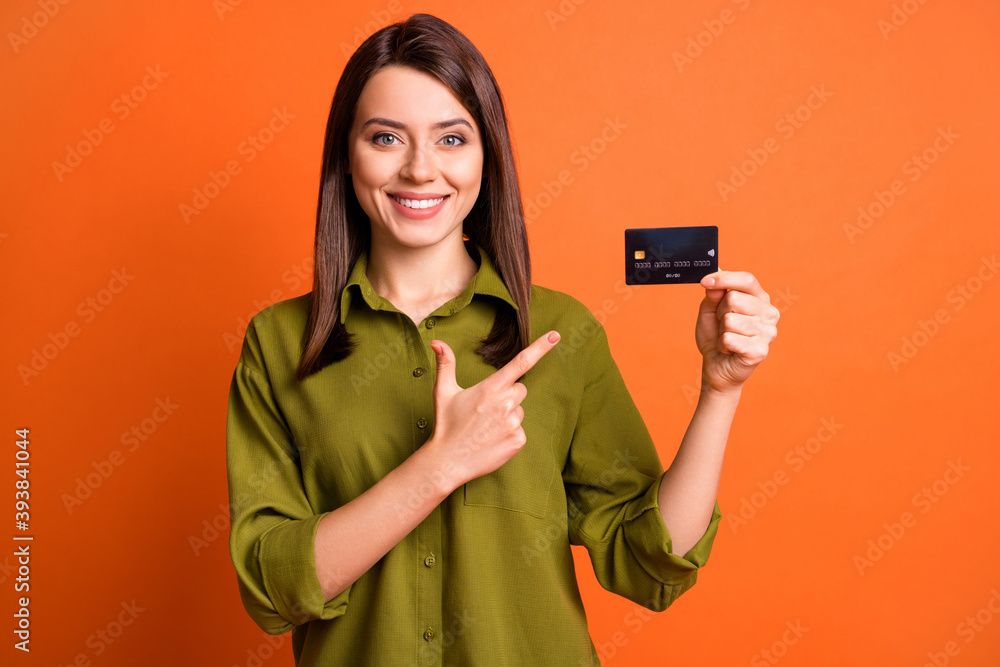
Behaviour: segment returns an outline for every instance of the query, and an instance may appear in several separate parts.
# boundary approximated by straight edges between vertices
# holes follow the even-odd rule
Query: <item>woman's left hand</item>
[[[696,327],[696,341],[703,358],[703,391],[708,388],[721,392],[738,392],[755,367],[766,358],[770,344],[777,336],[778,309],[770,304],[769,296],[751,273],[739,271],[719,271],[704,277],[700,283],[706,290],[705,298],[701,301]]]

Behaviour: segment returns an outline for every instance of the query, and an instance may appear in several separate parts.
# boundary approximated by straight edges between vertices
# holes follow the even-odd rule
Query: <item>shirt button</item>
[[[418,378],[423,376],[425,372],[426,372],[424,368],[420,367],[416,367],[412,372],[413,376]]]
[[[436,559],[434,555],[430,553],[424,560],[424,565],[428,567],[432,567],[436,564]]]
[[[428,421],[426,418],[420,417],[416,422],[418,428],[423,429],[428,425]]]
[[[423,636],[426,641],[430,641],[432,640],[434,636],[434,631],[429,628],[424,631]]]
[[[432,318],[428,318],[425,322],[425,326],[427,329],[431,329],[435,327],[436,323],[436,320]]]

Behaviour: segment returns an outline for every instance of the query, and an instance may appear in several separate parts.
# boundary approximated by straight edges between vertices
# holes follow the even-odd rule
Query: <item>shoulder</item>
[[[582,302],[570,295],[560,291],[532,284],[530,308],[530,339],[533,340],[551,330],[558,331],[561,337],[561,353],[574,352],[581,352],[587,357],[608,355],[607,337],[601,321]]]
[[[536,321],[546,330],[563,326],[577,326],[594,323],[600,326],[596,319],[587,306],[571,295],[560,291],[533,284],[531,288],[530,315],[533,326]]]
[[[254,315],[251,319],[251,325],[259,332],[265,331],[274,333],[297,328],[300,334],[305,328],[311,304],[311,292],[299,296],[279,301],[267,306]]]
[[[301,347],[311,305],[311,292],[302,295],[276,302],[264,308],[254,315],[248,324],[240,360],[258,370],[277,367],[296,368],[301,357]]]

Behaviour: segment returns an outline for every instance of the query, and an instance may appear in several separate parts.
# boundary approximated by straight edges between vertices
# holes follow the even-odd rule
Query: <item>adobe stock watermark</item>
[[[234,664],[234,667],[261,667],[266,662],[276,655],[281,648],[285,645],[287,637],[291,636],[287,634],[279,635],[271,635],[265,633],[263,636],[264,640],[255,648],[248,648],[246,651],[246,658],[241,665]]]
[[[627,450],[617,450],[609,467],[604,469],[600,476],[586,485],[577,486],[574,490],[574,497],[570,500],[570,515],[582,513],[585,509],[585,499],[591,494],[596,500],[606,495],[605,489],[612,487],[622,472],[632,469],[640,460]],[[532,567],[536,560],[549,551],[553,546],[566,544],[568,526],[562,522],[551,520],[551,516],[543,528],[538,528],[521,546],[521,554],[526,567]]]
[[[268,296],[262,300],[255,299],[252,303],[252,310],[245,315],[237,317],[234,329],[223,333],[222,338],[227,350],[231,352],[241,347],[248,325],[254,316],[281,301],[291,297],[299,290],[311,284],[314,267],[314,258],[306,257],[283,272],[280,279],[283,287],[272,289]]]
[[[10,561],[10,556],[6,556],[2,564],[0,564],[0,584],[4,584],[12,574],[17,574],[18,570],[18,565],[16,561],[12,564]]]
[[[853,562],[860,576],[864,576],[867,570],[883,559],[887,552],[897,544],[907,532],[916,526],[918,516],[909,510],[901,514],[897,521],[882,523],[883,531],[874,538],[867,540],[865,552],[853,556]],[[911,497],[911,505],[923,515],[929,513],[942,499],[972,468],[962,464],[961,459],[949,460],[942,476],[921,489]]]
[[[243,4],[243,0],[213,0],[212,7],[220,21],[224,21],[227,15]]]
[[[382,375],[387,371],[394,373],[400,372],[410,374],[415,378],[427,377],[431,369],[429,365],[437,363],[435,353],[428,347],[430,364],[426,367],[417,367],[405,370],[398,362],[405,359],[408,348],[406,338],[394,338],[389,342],[381,345],[377,354],[372,355],[366,354],[368,358],[361,370],[350,375],[349,381],[355,396],[359,395],[373,385],[377,386]],[[439,292],[460,292],[466,285],[453,277],[443,278],[438,286]],[[418,327],[424,326],[432,328],[439,316],[432,313],[424,318],[421,322],[416,323]]]
[[[99,657],[106,653],[115,642],[120,639],[127,629],[132,626],[143,612],[145,612],[145,608],[139,607],[136,600],[132,599],[131,601],[124,601],[120,604],[121,610],[115,613],[109,622],[102,625],[86,638],[85,645],[91,652],[79,652],[65,667],[91,667],[93,658]],[[63,662],[56,667],[64,667]]]
[[[161,425],[169,419],[180,406],[167,397],[154,400],[154,407],[148,415],[121,434],[120,440],[125,450],[113,449],[105,459],[91,461],[90,469],[82,476],[76,476],[75,485],[71,493],[62,493],[61,499],[68,514],[72,515],[75,509],[83,505],[84,501],[93,496],[94,492],[106,482],[126,460],[126,454],[132,454],[151,438]]]
[[[797,619],[794,623],[790,621],[785,621],[785,628],[780,638],[771,643],[769,647],[763,649],[750,658],[750,667],[768,667],[777,663],[788,654],[790,648],[798,643],[811,628],[803,626],[801,619]]]
[[[70,0],[38,0],[37,5],[40,9],[22,17],[17,32],[9,31],[7,35],[10,44],[15,54],[18,54],[23,46],[27,45],[29,41],[38,35],[40,30],[49,24],[50,20],[54,18]]]
[[[672,58],[680,74],[684,72],[684,67],[693,65],[695,60],[701,57],[723,34],[727,26],[731,25],[736,21],[737,15],[732,9],[726,8],[719,13],[718,17],[702,21],[704,29],[688,37],[685,49],[681,51],[673,51]],[[744,11],[751,5],[751,0],[731,0],[739,11]]]
[[[226,537],[231,526],[233,511],[230,505],[220,503],[218,507],[219,511],[209,519],[202,519],[201,530],[188,536],[188,544],[195,557],[200,556],[201,552],[222,537]]]
[[[372,34],[387,25],[402,13],[403,9],[401,0],[390,0],[383,9],[373,9],[369,11],[372,19],[354,29],[353,39],[350,43],[340,42],[340,49],[345,59],[349,59],[360,45]]]
[[[80,335],[84,326],[93,322],[135,278],[125,267],[111,271],[112,276],[105,287],[78,303],[75,311],[82,321],[72,318],[55,331],[48,333],[46,342],[32,349],[28,363],[19,364],[17,368],[18,373],[25,387],[33,379],[38,377],[69,345],[72,339]]]
[[[837,422],[835,417],[824,418],[820,419],[820,425],[813,436],[787,450],[783,460],[791,470],[791,474],[783,468],[778,468],[763,480],[756,482],[757,491],[741,497],[738,511],[725,514],[725,518],[732,532],[736,534],[740,528],[746,526],[776,496],[780,489],[791,481],[792,475],[801,472],[807,464],[814,460],[842,429],[844,425]]]
[[[388,370],[394,373],[401,372],[400,367],[396,362],[406,354],[407,348],[405,340],[401,338],[397,338],[381,347],[378,353],[368,359],[361,371],[350,376],[350,383],[355,395],[360,395],[364,390],[377,383],[382,374]],[[409,372],[416,378],[422,377],[428,373],[428,368],[418,367]]]
[[[209,170],[207,181],[201,186],[193,188],[193,196],[189,203],[181,202],[178,206],[179,212],[185,224],[189,224],[192,218],[205,210],[232,182],[233,177],[241,174],[244,166],[252,162],[275,140],[276,136],[288,127],[290,120],[295,119],[297,115],[290,113],[285,106],[280,110],[275,106],[267,123],[254,133],[249,135],[237,146],[236,153],[242,157],[242,162],[235,158],[228,160],[220,171]]]
[[[879,18],[876,25],[886,42],[892,33],[897,32],[921,9],[922,5],[926,4],[927,0],[904,0],[902,3],[894,4],[888,20]]]
[[[577,352],[592,340],[595,335],[604,328],[611,317],[619,312],[623,303],[628,301],[633,295],[635,287],[626,283],[623,279],[618,279],[613,286],[613,291],[616,296],[605,298],[601,303],[600,307],[590,310],[596,321],[586,320],[571,328],[560,332],[561,338],[559,344],[555,349],[560,358],[564,360]]]
[[[577,8],[584,4],[587,0],[561,0],[554,9],[547,9],[544,14],[544,17],[547,21],[551,30],[554,31],[572,15],[576,12]]]
[[[580,145],[569,156],[568,161],[577,174],[583,173],[617,140],[628,126],[617,116],[613,119],[609,117],[604,119],[604,126],[596,136],[588,142]],[[563,167],[552,181],[544,179],[541,184],[542,191],[524,201],[525,225],[530,225],[570,186],[576,181],[574,170]]]
[[[450,648],[472,628],[479,623],[479,619],[469,613],[468,608],[453,614],[448,622],[442,621],[442,626],[439,630],[428,628],[424,635],[428,642],[440,638],[440,641],[434,641],[428,648],[442,659],[446,650]],[[406,667],[421,667],[427,663],[410,662]]]
[[[853,245],[857,237],[862,235],[872,227],[907,191],[906,181],[897,178],[892,181],[887,190],[873,190],[873,200],[856,208],[858,215],[855,223],[844,223],[843,228],[848,241]],[[914,154],[904,162],[901,168],[904,176],[908,176],[909,183],[915,183],[937,162],[941,155],[949,150],[961,136],[953,131],[951,125],[946,129],[938,127],[936,136],[928,147],[918,154]]]
[[[257,501],[261,495],[266,494],[270,484],[281,475],[281,468],[272,460],[266,464],[257,467],[252,475],[245,481],[253,491],[244,490],[231,503],[218,505],[219,512],[208,519],[203,519],[199,528],[188,536],[187,541],[195,557],[199,557],[204,550],[221,538],[227,538],[233,517],[242,512],[252,503]],[[293,461],[298,459],[300,451],[291,443],[284,444]]]
[[[722,201],[725,202],[754,176],[781,147],[778,139],[772,136],[763,141],[761,147],[746,149],[747,158],[738,163],[732,163],[729,177],[725,180],[718,180],[716,186]],[[775,122],[774,128],[785,141],[789,140],[812,118],[814,113],[822,108],[833,95],[824,84],[810,86],[810,94],[806,100],[792,111],[785,114]]]
[[[110,104],[111,115],[103,117],[93,128],[86,128],[81,131],[82,139],[71,145],[67,143],[64,161],[52,161],[52,167],[56,178],[61,183],[66,175],[71,173],[83,163],[84,158],[90,156],[106,137],[116,130],[115,119],[120,122],[126,120],[147,98],[150,92],[158,88],[170,72],[163,72],[158,63],[155,67],[147,65],[145,74],[139,82],[129,90],[119,95]]]
[[[973,642],[992,622],[1000,613],[1000,591],[995,587],[989,591],[990,595],[983,606],[973,614],[968,615],[956,625],[955,632],[963,641],[967,645]],[[951,659],[961,654],[961,647],[957,641],[951,640],[945,643],[941,650],[927,651],[927,660],[922,667],[944,667],[950,663]]]
[[[900,347],[887,353],[888,364],[894,373],[898,373],[900,369],[914,359],[921,350],[929,346],[932,339],[939,334],[943,326],[951,321],[952,314],[960,311],[966,307],[1000,271],[1000,266],[994,253],[990,257],[982,256],[979,265],[967,279],[956,284],[945,296],[945,302],[951,306],[951,313],[947,307],[938,307],[929,318],[919,320],[911,333],[901,337]]]
[[[631,636],[621,629],[614,631],[607,641],[595,641],[594,646],[601,664],[607,664],[618,655],[619,651],[652,620],[656,617],[657,613],[650,608],[656,604],[658,600],[652,599],[643,604],[629,610],[622,618],[623,626],[631,631]],[[589,663],[581,662],[579,667],[590,667]]]

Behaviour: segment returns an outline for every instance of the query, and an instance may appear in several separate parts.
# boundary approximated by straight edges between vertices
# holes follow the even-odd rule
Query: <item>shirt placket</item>
[[[439,665],[443,663],[442,592],[443,585],[441,556],[442,534],[441,509],[439,505],[414,529],[415,552],[412,556],[416,573],[416,627],[412,630],[418,634],[417,665]],[[414,425],[414,451],[424,444],[433,431],[433,387],[434,377],[430,364],[435,363],[429,343],[435,338],[433,330],[438,318],[429,317],[416,326],[404,316],[412,343],[408,348],[408,367],[409,381],[413,387]],[[427,480],[415,493],[431,493],[431,481]]]

